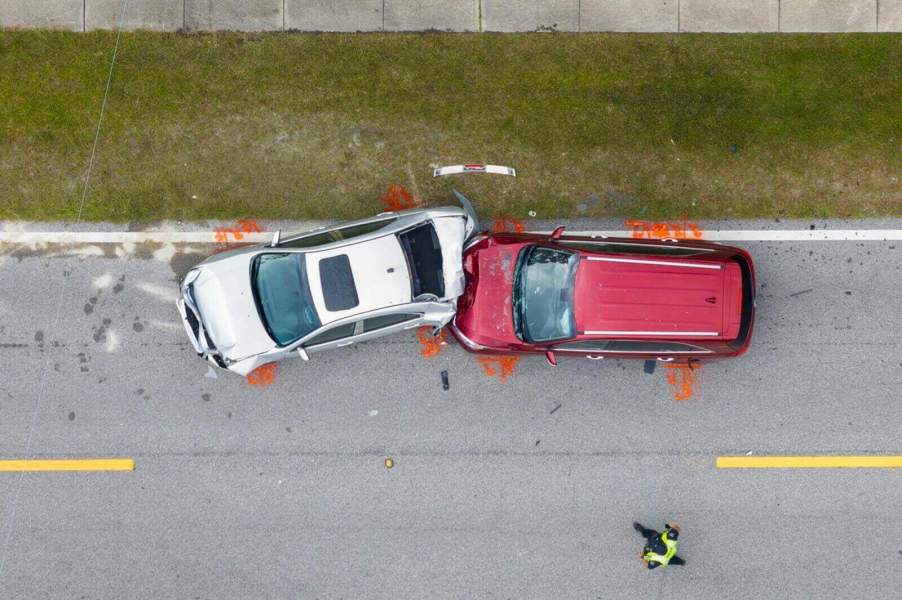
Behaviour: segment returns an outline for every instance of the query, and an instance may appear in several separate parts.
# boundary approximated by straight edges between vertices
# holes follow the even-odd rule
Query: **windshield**
[[[251,275],[253,286],[254,298],[265,328],[269,334],[278,345],[285,346],[319,328],[321,324],[314,307],[307,279],[304,257],[302,253],[288,253],[282,254],[268,253],[257,256],[253,262]]]
[[[570,338],[575,335],[575,325],[572,302],[575,274],[579,259],[577,254],[538,246],[528,246],[522,250],[518,259],[514,277],[513,302],[514,327],[518,337],[529,342],[540,342]]]

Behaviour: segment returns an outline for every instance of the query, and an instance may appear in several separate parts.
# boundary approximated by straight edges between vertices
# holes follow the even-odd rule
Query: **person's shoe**
[[[640,523],[636,522],[633,523],[633,528],[637,531],[641,532],[644,528],[643,527]]]

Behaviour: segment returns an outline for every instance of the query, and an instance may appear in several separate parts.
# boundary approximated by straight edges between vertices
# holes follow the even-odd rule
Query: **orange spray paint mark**
[[[492,231],[497,233],[506,232],[512,232],[521,233],[525,231],[525,227],[522,221],[509,216],[505,216],[495,220],[492,226]]]
[[[502,383],[506,383],[509,378],[513,375],[515,368],[520,359],[518,356],[509,356],[493,355],[491,356],[477,356],[477,359],[480,363],[486,376],[493,377],[497,376]]]
[[[661,239],[665,238],[684,239],[700,239],[703,234],[697,224],[692,222],[688,222],[683,216],[678,222],[656,222],[637,220],[628,220],[624,223],[632,229],[632,237],[635,239]]]
[[[235,227],[218,227],[215,231],[214,238],[217,243],[226,244],[235,241],[241,241],[246,233],[262,232],[263,230],[259,224],[254,220],[248,219],[244,219],[238,221]]]
[[[429,326],[425,326],[417,328],[417,338],[421,345],[421,353],[424,358],[429,358],[438,355],[441,351],[443,346],[447,345],[445,329],[441,329],[437,336],[432,334],[433,328]]]
[[[390,184],[386,192],[380,198],[386,209],[390,211],[395,211],[409,209],[418,206],[418,203],[411,193],[404,187],[399,185]]]
[[[665,365],[667,382],[673,388],[675,400],[680,401],[691,399],[694,395],[695,391],[695,371],[700,369],[700,365],[675,365],[670,364]]]
[[[276,371],[276,363],[269,363],[259,367],[247,375],[246,377],[248,384],[252,386],[267,387],[272,384],[275,379]]]

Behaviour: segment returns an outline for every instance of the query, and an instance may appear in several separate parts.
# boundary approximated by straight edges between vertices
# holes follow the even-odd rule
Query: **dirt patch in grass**
[[[388,184],[404,184],[426,203],[446,203],[453,184],[469,194],[483,214],[552,217],[636,215],[665,218],[882,216],[902,214],[902,35],[461,35],[158,34],[123,33],[84,211],[85,219],[122,221],[225,218],[339,218],[371,214]],[[77,212],[114,40],[112,33],[0,32],[0,219],[69,219]],[[432,179],[432,165],[488,161],[517,167],[518,178],[473,175]]]

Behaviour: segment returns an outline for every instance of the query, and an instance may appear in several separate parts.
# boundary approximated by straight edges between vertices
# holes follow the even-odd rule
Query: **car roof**
[[[308,278],[315,307],[323,325],[342,319],[379,309],[411,302],[411,282],[406,259],[400,244],[394,235],[383,235],[378,237],[331,248],[306,252],[304,256]],[[320,274],[330,277],[325,270],[330,261],[335,259],[345,260],[349,267],[356,300],[351,306],[344,306],[338,309],[330,305],[327,296],[329,289]]]

